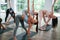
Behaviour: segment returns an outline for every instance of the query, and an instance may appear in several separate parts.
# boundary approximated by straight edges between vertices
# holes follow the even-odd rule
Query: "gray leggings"
[[[15,20],[16,26],[14,30],[14,34],[12,35],[16,36],[16,32],[18,27],[19,27],[19,21],[21,23],[22,27],[25,31],[27,31],[24,25],[24,19],[23,21],[21,15],[17,15],[15,18]]]

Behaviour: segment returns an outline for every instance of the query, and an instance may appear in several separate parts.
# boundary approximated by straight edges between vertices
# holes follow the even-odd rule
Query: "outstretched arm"
[[[56,2],[56,0],[54,0],[54,4],[53,2],[52,7],[54,7],[54,5]]]
[[[57,0],[54,0],[54,2],[52,6],[52,14],[53,12],[53,8],[56,1]],[[47,25],[48,23],[51,19],[49,16],[48,19],[46,22]]]
[[[53,8],[55,3],[56,3],[57,0],[54,0],[54,3],[52,5],[52,11],[53,13]]]

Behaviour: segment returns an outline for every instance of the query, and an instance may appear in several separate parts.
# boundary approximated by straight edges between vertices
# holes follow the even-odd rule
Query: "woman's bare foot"
[[[8,28],[3,28],[3,30],[6,30]]]
[[[8,25],[10,23],[8,22],[4,23]]]
[[[27,35],[29,38],[30,34],[30,31],[27,31]]]
[[[56,28],[53,28],[53,30],[56,30]]]
[[[30,38],[28,38],[28,40],[33,40]]]
[[[15,36],[13,39],[13,40],[17,40]]]
[[[41,32],[42,31],[46,30],[46,28],[44,27],[40,27]]]

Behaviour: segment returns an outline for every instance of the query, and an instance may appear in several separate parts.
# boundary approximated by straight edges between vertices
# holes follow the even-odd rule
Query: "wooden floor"
[[[35,27],[35,25],[31,28],[31,37],[30,36],[31,40],[60,40],[60,18],[58,18],[58,25],[57,27],[56,30],[53,30],[53,28],[51,28],[51,30],[48,31],[38,31],[38,33],[37,34],[35,30],[36,27]],[[9,28],[9,29],[6,31],[4,33],[0,34],[0,40],[13,40],[13,32],[14,32],[15,24],[4,25]],[[17,33],[16,36],[18,40],[22,40],[22,39],[25,40],[24,38],[26,37],[23,37],[25,33],[24,29],[22,29],[22,27],[19,27],[17,31]],[[28,28],[27,26],[26,28]],[[23,38],[21,39],[21,38]],[[26,36],[26,35],[25,35]],[[27,39],[26,40],[27,40]]]

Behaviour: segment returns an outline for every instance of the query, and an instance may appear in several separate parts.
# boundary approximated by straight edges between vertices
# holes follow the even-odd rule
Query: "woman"
[[[16,32],[19,25],[19,21],[20,22],[23,28],[29,36],[30,34],[30,30],[32,26],[32,24],[36,23],[37,21],[36,19],[35,21],[30,13],[29,15],[27,10],[24,10],[22,15],[17,15],[15,18],[16,28],[15,26],[14,33],[14,40],[18,40],[16,38]],[[24,25],[24,21],[29,24],[28,30],[26,29]]]
[[[13,18],[15,23],[15,14],[12,8],[10,8],[6,10],[6,14],[5,21],[6,22],[9,15],[10,14]],[[9,18],[8,22],[10,20]]]
[[[55,18],[57,17],[53,15],[53,8],[56,1],[57,0],[45,0],[45,4],[43,10],[40,10],[39,12],[39,16],[38,14],[39,18],[39,25],[41,30],[45,30],[46,29],[41,26],[41,21],[43,17],[45,24],[46,25],[48,25],[48,21],[49,22],[51,18]],[[48,20],[46,20],[45,16],[46,18],[47,16]]]

